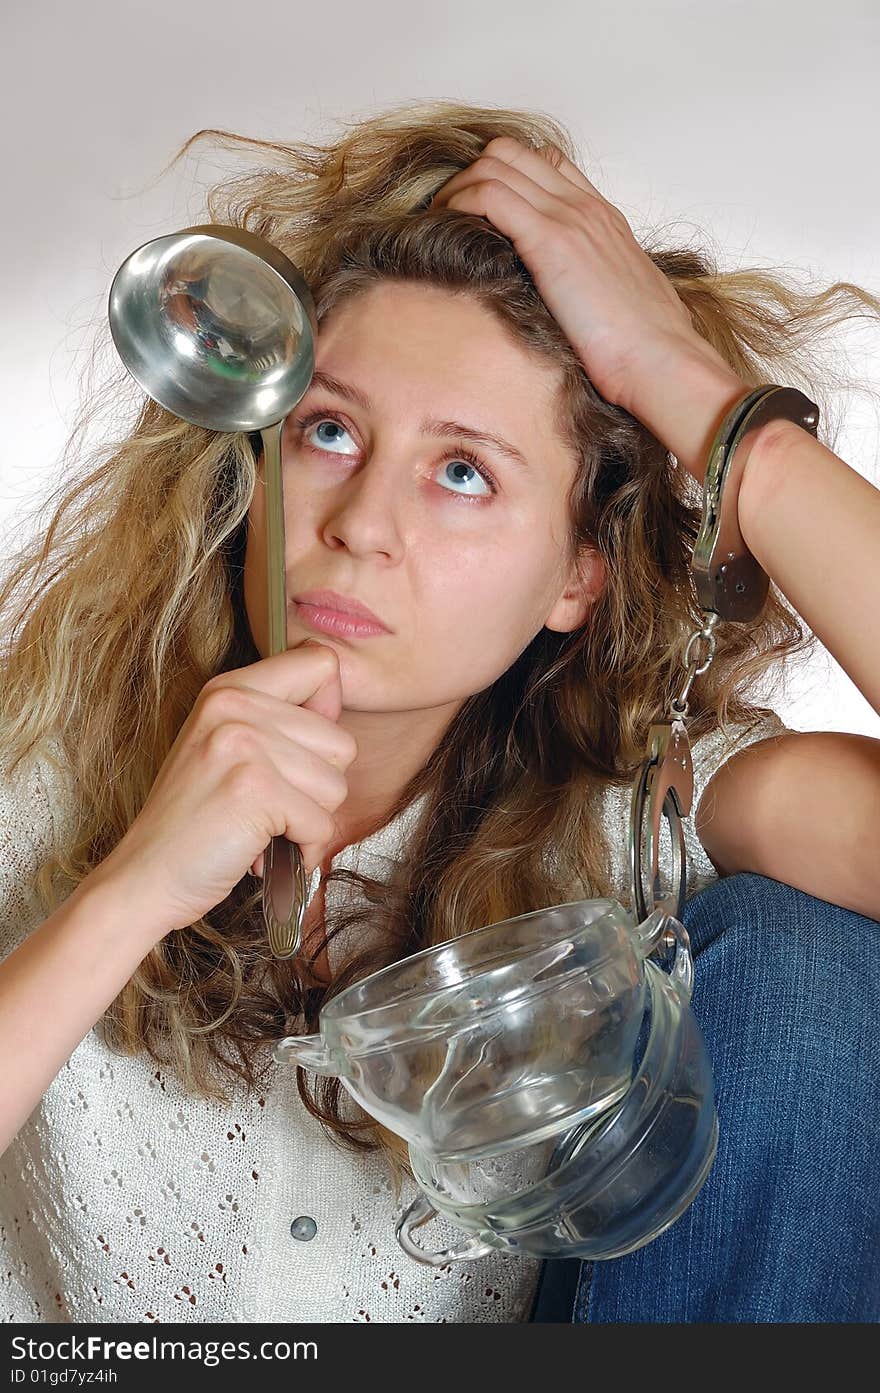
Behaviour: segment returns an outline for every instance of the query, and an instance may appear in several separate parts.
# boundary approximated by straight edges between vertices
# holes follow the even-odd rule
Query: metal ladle
[[[190,227],[143,243],[122,263],[111,284],[108,311],[113,342],[127,370],[152,399],[175,415],[200,427],[223,432],[261,432],[266,492],[269,655],[273,656],[287,649],[287,616],[284,523],[280,444],[284,419],[306,394],[314,369],[317,322],[312,295],[301,273],[287,257],[259,236],[234,227],[209,224]],[[262,903],[270,950],[278,958],[292,957],[300,948],[307,887],[300,847],[279,834],[265,850]]]

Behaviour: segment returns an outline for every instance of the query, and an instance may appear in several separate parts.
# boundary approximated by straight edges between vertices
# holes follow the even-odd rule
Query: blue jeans
[[[654,1241],[622,1258],[594,1262],[560,1259],[545,1262],[531,1319],[540,1322],[877,1322],[880,1316],[880,923],[763,876],[743,873],[723,878],[685,902],[682,915],[696,957],[693,1008],[712,1062],[720,1133],[717,1156],[706,1183],[686,1213]]]

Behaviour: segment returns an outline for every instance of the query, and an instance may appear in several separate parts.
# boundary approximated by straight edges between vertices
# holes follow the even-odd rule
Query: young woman
[[[260,232],[300,266],[315,296],[320,327],[314,380],[284,429],[289,652],[267,658],[263,490],[258,439],[205,432],[141,400],[136,422],[67,487],[42,541],[14,558],[0,600],[7,636],[0,685],[3,837],[0,1043],[7,1079],[0,1111],[0,1310],[7,1321],[529,1320],[542,1265],[503,1256],[436,1270],[412,1262],[393,1241],[393,1219],[416,1193],[397,1144],[330,1081],[282,1069],[270,1055],[282,1035],[315,1027],[321,1005],[353,980],[432,943],[540,906],[609,893],[630,907],[626,844],[630,789],[652,725],[681,687],[683,643],[701,618],[689,574],[707,449],[726,411],[755,385],[798,378],[815,401],[823,397],[800,360],[813,328],[880,303],[850,284],[810,297],[763,271],[722,272],[696,250],[641,248],[623,218],[580,172],[568,134],[544,115],[436,102],[374,116],[326,146],[271,144],[212,132],[272,160],[212,191],[207,217]],[[687,824],[691,892],[754,872],[865,922],[880,917],[880,874],[866,825],[880,791],[880,742],[844,733],[792,731],[752,697],[756,683],[813,643],[801,616],[880,710],[877,611],[879,492],[799,427],[765,428],[749,457],[738,506],[744,539],[775,582],[756,622],[718,626],[716,658],[690,688],[688,726],[694,750],[694,819]],[[263,847],[279,833],[300,844],[311,880],[305,957],[278,962],[266,950],[259,882]],[[331,631],[319,606],[366,606],[379,621],[372,635]],[[126,377],[105,389],[115,404]]]

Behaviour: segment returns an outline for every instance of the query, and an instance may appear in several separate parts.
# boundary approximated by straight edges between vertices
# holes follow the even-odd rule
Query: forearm
[[[3,1061],[4,1083],[0,1098],[0,1154],[4,1152],[71,1054],[122,989],[161,934],[149,932],[147,918],[136,924],[123,888],[94,872],[0,964],[0,1057]]]
[[[744,541],[768,574],[878,713],[880,701],[880,490],[809,434],[791,422],[774,422],[762,429],[747,460],[739,492],[738,519]]]

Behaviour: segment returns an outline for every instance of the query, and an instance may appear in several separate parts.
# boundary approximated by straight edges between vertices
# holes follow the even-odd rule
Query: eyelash
[[[442,462],[447,463],[451,460],[461,460],[470,464],[489,486],[493,495],[498,492],[497,480],[481,459],[467,447],[462,446],[448,452]],[[295,418],[294,423],[300,433],[304,433],[311,425],[327,420],[331,420],[349,430],[344,420],[333,412],[315,411],[303,418]],[[453,491],[447,490],[451,496],[461,498],[467,505],[486,501],[478,497],[457,494]]]

